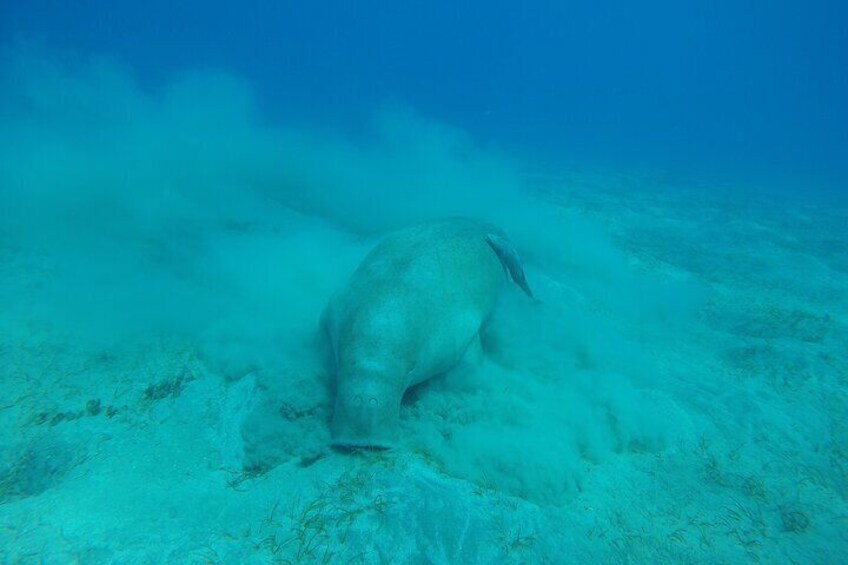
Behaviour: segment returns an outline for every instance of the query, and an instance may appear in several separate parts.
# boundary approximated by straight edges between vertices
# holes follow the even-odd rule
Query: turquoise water
[[[826,4],[590,6],[424,5],[367,7],[342,4],[116,8],[107,2],[83,2],[72,10],[47,1],[0,7],[0,563],[840,563],[848,556],[848,334],[847,57],[844,9]],[[330,448],[335,386],[319,319],[327,303],[374,245],[396,228],[448,215],[473,217],[499,226],[518,250],[536,301],[506,283],[481,332],[482,349],[402,396],[397,445],[389,451]]]

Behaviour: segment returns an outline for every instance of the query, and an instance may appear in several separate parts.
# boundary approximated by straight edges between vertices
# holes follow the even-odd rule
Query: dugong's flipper
[[[486,236],[486,241],[495,252],[501,262],[510,275],[512,279],[530,298],[534,298],[533,294],[527,282],[522,264],[517,252],[510,242],[502,236],[490,233]]]

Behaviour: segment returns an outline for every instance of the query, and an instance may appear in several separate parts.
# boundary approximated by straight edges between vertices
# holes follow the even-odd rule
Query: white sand
[[[459,132],[409,116],[383,116],[379,142],[259,127],[237,81],[208,76],[173,85],[165,93],[142,93],[119,71],[88,74],[30,64],[26,80],[77,84],[83,102],[48,96],[0,129],[5,145],[0,236],[0,384],[0,563],[227,563],[308,562],[477,563],[839,562],[848,552],[848,391],[847,207],[810,196],[766,195],[687,183],[574,169],[519,172],[509,161],[475,146]],[[511,233],[528,263],[528,277],[542,303],[534,305],[508,288],[486,335],[484,361],[426,384],[410,394],[402,409],[403,445],[388,453],[344,453],[327,448],[331,399],[315,323],[326,300],[382,230],[418,218],[457,212],[497,220]],[[75,115],[89,118],[88,145],[80,145]],[[226,93],[198,108],[188,102],[209,92]],[[113,106],[89,108],[89,97],[109,99]]]

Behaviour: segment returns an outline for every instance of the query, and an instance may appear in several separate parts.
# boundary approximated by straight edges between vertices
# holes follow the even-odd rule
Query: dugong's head
[[[337,447],[354,448],[390,448],[395,445],[398,433],[400,404],[404,389],[395,385],[396,379],[382,373],[379,369],[373,369],[353,375],[341,375],[337,380],[335,407],[331,425],[332,445]]]

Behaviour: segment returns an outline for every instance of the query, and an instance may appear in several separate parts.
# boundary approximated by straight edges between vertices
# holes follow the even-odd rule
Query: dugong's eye
[[[369,400],[369,406],[372,407],[377,407],[378,403],[378,401],[375,397],[371,397]]]

